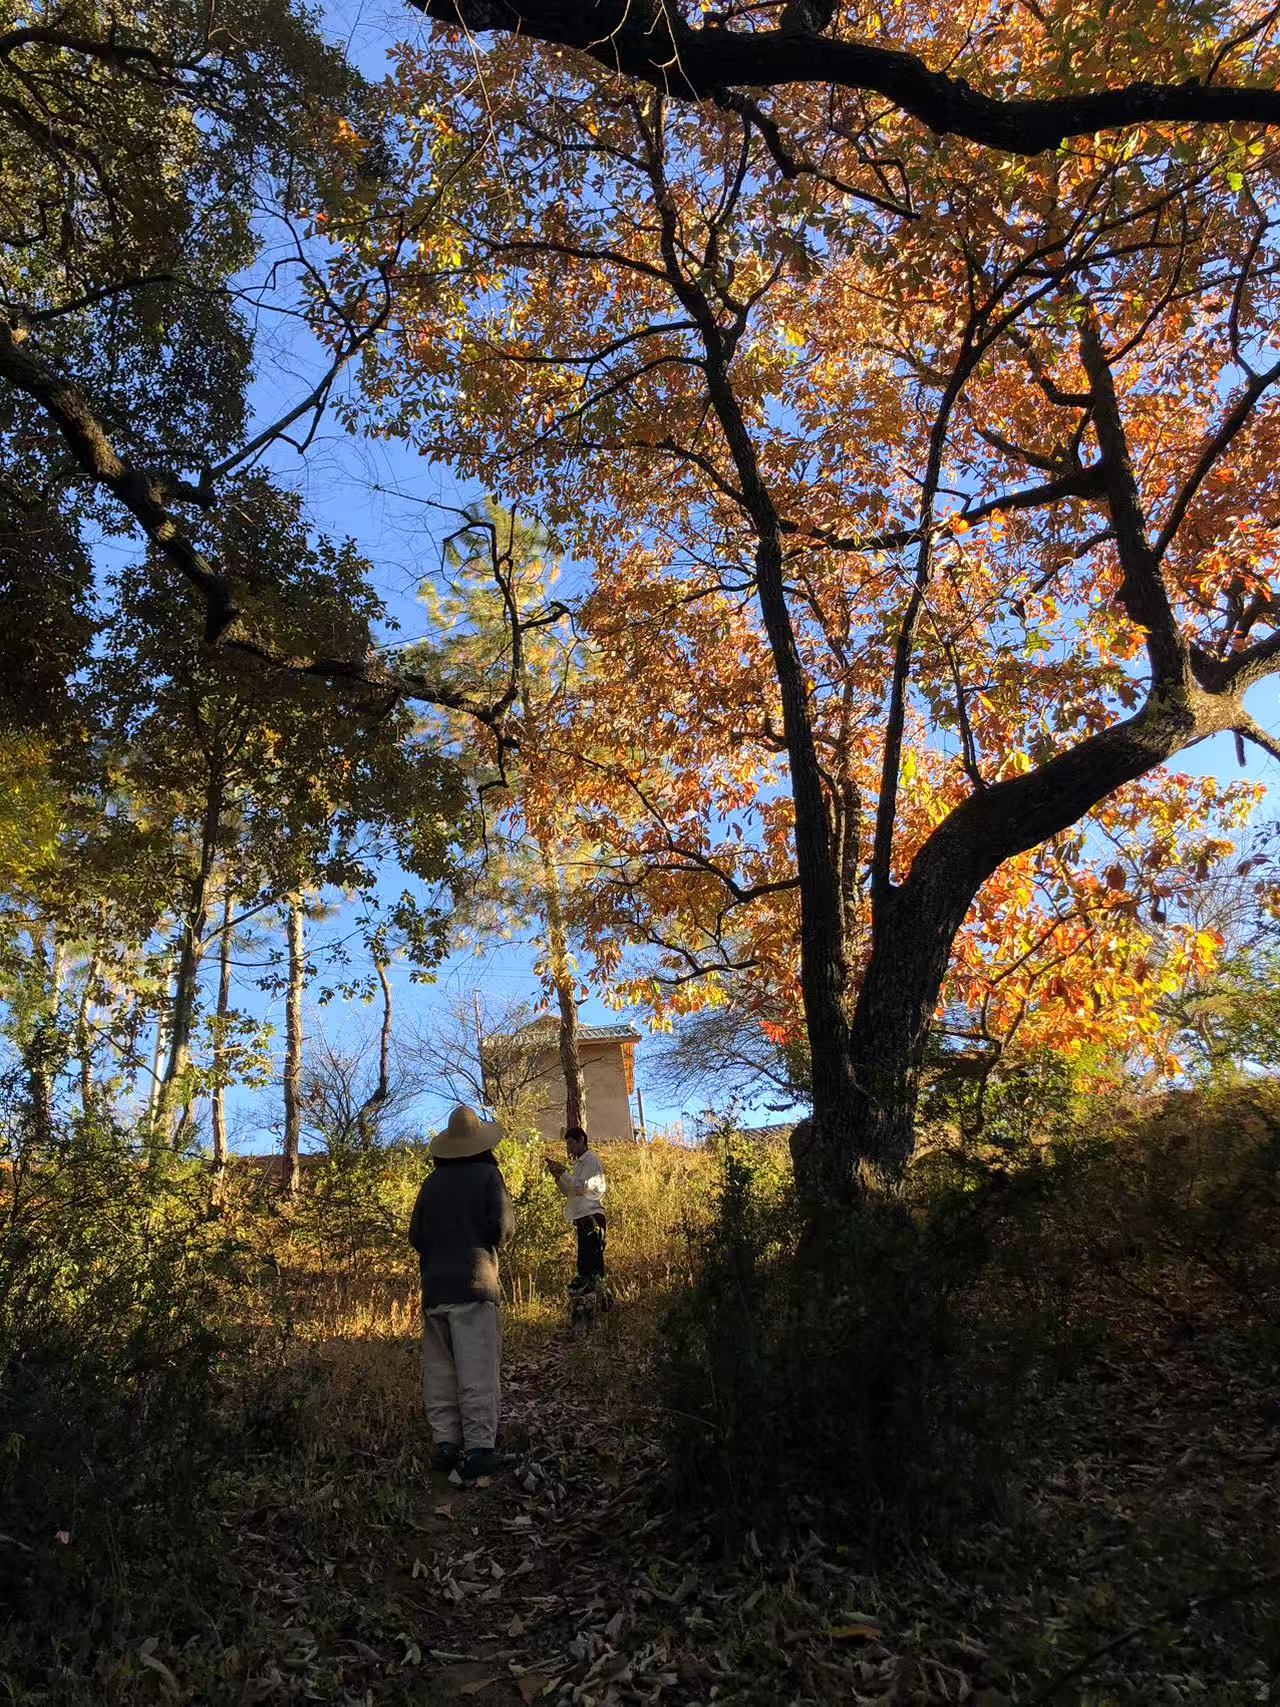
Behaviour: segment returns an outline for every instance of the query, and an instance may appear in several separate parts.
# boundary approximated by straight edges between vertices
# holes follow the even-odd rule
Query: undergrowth
[[[956,1130],[936,1132],[901,1200],[856,1214],[815,1250],[797,1218],[785,1150],[771,1141],[613,1147],[608,1151],[611,1270],[621,1305],[580,1373],[601,1407],[635,1406],[665,1438],[672,1507],[722,1536],[824,1527],[865,1558],[940,1546],[1024,1501],[1029,1442],[1053,1396],[1088,1391],[1092,1368],[1143,1355],[1144,1336],[1211,1334],[1216,1357],[1275,1369],[1280,1325],[1280,1092],[1259,1085],[1216,1098],[1174,1097],[1140,1117],[1105,1124],[1098,1110],[1057,1111],[1047,1133],[1020,1119],[985,1145]],[[80,1122],[38,1147],[13,1103],[0,1142],[0,1676],[17,1702],[158,1700],[165,1691],[138,1653],[152,1637],[198,1645],[215,1613],[222,1648],[253,1648],[253,1589],[239,1577],[236,1518],[262,1481],[296,1488],[294,1546],[358,1505],[364,1522],[391,1523],[426,1462],[418,1392],[416,1277],[403,1232],[425,1160],[417,1149],[336,1153],[310,1172],[300,1199],[283,1205],[262,1168],[234,1164],[216,1190],[204,1159],[137,1147],[128,1133]],[[562,1325],[572,1240],[535,1148],[503,1157],[523,1226],[507,1265],[509,1341],[534,1343]],[[199,1699],[224,1699],[211,1681]]]
[[[966,1534],[977,1516],[1007,1510],[1018,1469],[1049,1395],[1109,1357],[1138,1355],[1152,1328],[1225,1337],[1254,1368],[1280,1368],[1280,1093],[1262,1084],[1215,1095],[1179,1095],[1138,1116],[1111,1121],[1097,1106],[1056,1110],[1052,1128],[1037,1130],[1020,1105],[979,1145],[965,1131],[936,1132],[897,1198],[865,1202],[817,1238],[803,1224],[787,1180],[761,1177],[742,1141],[720,1147],[716,1214],[697,1242],[695,1277],[672,1311],[659,1368],[670,1459],[683,1499],[698,1501],[728,1532],[813,1525],[835,1532],[870,1560]]]

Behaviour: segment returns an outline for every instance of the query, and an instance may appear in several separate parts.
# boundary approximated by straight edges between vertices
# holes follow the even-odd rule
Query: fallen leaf
[[[530,1671],[516,1680],[517,1688],[524,1703],[531,1703],[547,1692],[554,1680],[548,1675]]]
[[[882,1627],[869,1621],[856,1621],[833,1627],[828,1632],[830,1639],[838,1641],[869,1641],[878,1640],[882,1633]]]
[[[493,1684],[498,1679],[490,1677],[466,1683],[460,1686],[459,1693],[464,1696],[476,1696]]]
[[[507,1635],[510,1637],[517,1637],[524,1633],[525,1626],[523,1621],[517,1613],[512,1619],[510,1624],[507,1629]]]
[[[167,1665],[155,1657],[154,1650],[158,1642],[158,1637],[149,1637],[141,1644],[138,1651],[138,1657],[143,1666],[155,1672],[161,1677],[167,1688],[175,1698],[180,1697],[181,1691],[176,1677]]]

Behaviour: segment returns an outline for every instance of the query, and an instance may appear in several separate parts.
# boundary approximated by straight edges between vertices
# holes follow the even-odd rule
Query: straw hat
[[[482,1120],[474,1109],[464,1105],[453,1108],[446,1129],[436,1134],[429,1147],[429,1155],[445,1159],[458,1159],[478,1155],[495,1147],[505,1136],[503,1129],[497,1122]]]

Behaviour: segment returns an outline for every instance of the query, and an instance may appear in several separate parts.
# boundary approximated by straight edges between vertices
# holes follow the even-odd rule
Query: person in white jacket
[[[598,1156],[590,1149],[586,1132],[581,1127],[570,1127],[565,1134],[565,1143],[571,1166],[550,1157],[546,1158],[547,1166],[565,1200],[565,1216],[575,1230],[577,1241],[577,1272],[569,1290],[578,1293],[589,1292],[605,1283],[605,1254],[607,1227],[602,1201],[607,1189],[603,1166]]]

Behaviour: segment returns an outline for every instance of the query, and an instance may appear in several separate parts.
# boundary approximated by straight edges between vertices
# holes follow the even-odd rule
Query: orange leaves
[[[571,826],[595,860],[580,923],[605,977],[662,1009],[715,998],[717,969],[742,965],[783,1003],[794,998],[797,922],[781,709],[753,581],[760,520],[712,405],[707,347],[718,350],[782,536],[788,604],[845,884],[851,955],[864,952],[869,829],[876,807],[895,652],[912,624],[892,869],[901,879],[928,837],[964,799],[1029,772],[1136,710],[1146,690],[1144,636],[1121,606],[1122,581],[1079,352],[1079,289],[1095,289],[1151,537],[1173,513],[1241,380],[1230,316],[1241,309],[1255,340],[1280,309],[1280,242],[1263,232],[1252,277],[1234,289],[1255,234],[1244,204],[1265,170],[1238,139],[1129,131],[1018,159],[934,138],[897,112],[871,115],[848,95],[796,87],[760,97],[782,145],[823,172],[781,168],[765,129],[722,107],[662,103],[581,60],[502,36],[404,53],[390,101],[417,175],[402,201],[433,209],[415,258],[397,278],[396,341],[375,400],[381,425],[552,520],[583,580],[574,617],[583,674],[526,743],[540,774],[538,814]],[[1246,801],[1166,776],[1103,801],[1092,824],[993,875],[958,942],[950,992],[995,1029],[1151,1047],[1152,977],[1176,976],[1167,942],[1154,944],[1151,905],[1176,912],[1189,851],[1227,833]],[[1014,88],[1072,76],[1192,75],[1195,59],[1172,12],[1139,0],[998,10],[972,0],[941,10],[908,2],[876,20],[885,43],[930,41],[937,61]],[[1280,543],[1280,413],[1263,408],[1195,487],[1164,555],[1177,620],[1195,645],[1226,651],[1270,620]]]

